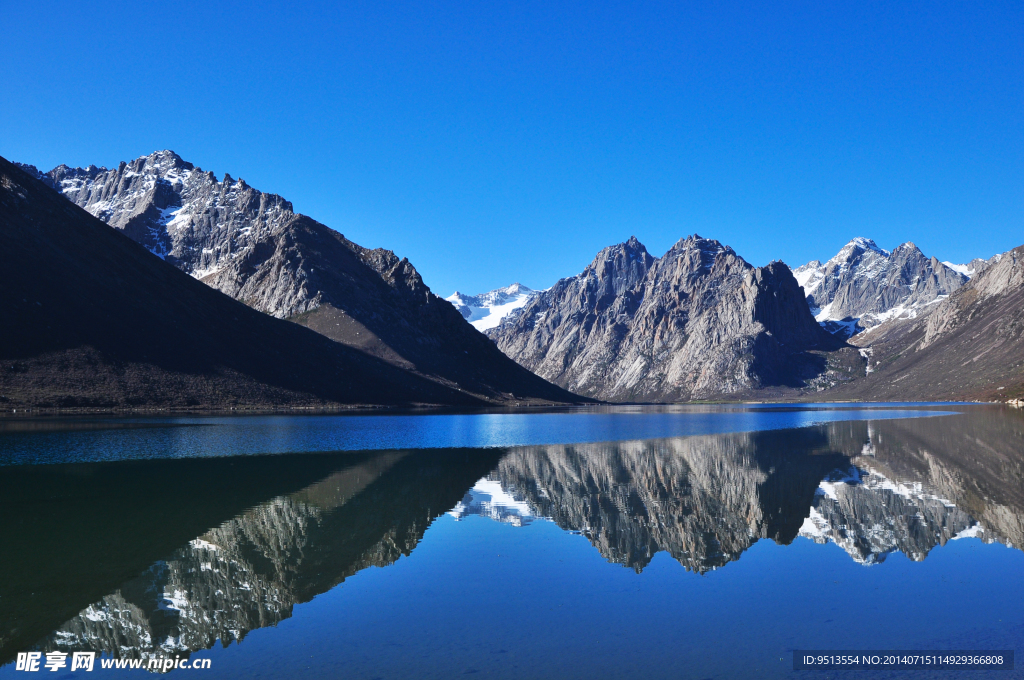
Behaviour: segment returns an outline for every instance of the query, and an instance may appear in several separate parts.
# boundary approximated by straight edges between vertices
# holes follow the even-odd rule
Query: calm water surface
[[[0,665],[0,678],[34,677],[14,669],[18,651],[97,651],[106,659],[209,658],[210,670],[170,670],[212,678],[726,678],[837,677],[821,672],[791,670],[793,649],[1024,649],[1024,412],[970,405],[819,406],[600,409],[540,414],[104,419],[0,421]],[[44,677],[150,676],[149,671],[102,670],[59,671]],[[946,675],[903,671],[908,677],[978,677],[978,670]],[[985,671],[982,677],[1024,677],[1022,671]],[[903,677],[860,670],[849,677]]]

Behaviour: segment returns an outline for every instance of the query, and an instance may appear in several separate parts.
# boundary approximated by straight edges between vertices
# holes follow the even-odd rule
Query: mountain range
[[[564,402],[578,399],[515,365],[464,320],[449,304],[429,293],[411,266],[386,252],[361,250],[336,233],[300,215],[290,215],[273,234],[220,261],[240,269],[239,280],[273,270],[277,281],[303,279],[293,292],[298,296],[313,290],[306,273],[333,284],[331,295],[350,294],[352,305],[338,304],[368,322],[364,327],[354,319],[348,328],[387,328],[389,323],[408,332],[395,346],[414,359],[434,347],[438,356],[421,368],[389,347],[339,342],[309,329],[340,308],[308,309],[302,325],[281,320],[231,298],[185,272],[186,254],[204,250],[179,244],[181,257],[164,252],[163,260],[126,236],[152,233],[149,220],[167,195],[169,182],[153,177],[152,161],[169,173],[178,161],[158,155],[118,169],[116,181],[108,175],[92,206],[102,214],[124,216],[124,229],[113,229],[8,161],[0,159],[0,277],[5,292],[0,307],[0,397],[5,407],[229,407],[456,404],[465,406],[515,402]],[[286,212],[280,201],[218,182],[218,190],[253,208],[263,229],[263,216]],[[208,219],[219,203],[202,199],[209,212],[191,202],[195,217],[184,232],[225,231]],[[113,206],[135,186],[143,192],[132,205],[143,218],[134,222],[121,212],[104,213],[95,206]],[[192,176],[195,184],[211,188],[208,175]],[[56,186],[68,180],[64,170],[58,171]],[[92,167],[86,174],[100,178],[101,170]],[[312,262],[326,270],[313,272]],[[392,328],[389,338],[403,335]]]
[[[1020,398],[1024,390],[1024,342],[1011,332],[982,333],[984,325],[1015,328],[1014,301],[1022,288],[1011,271],[1017,261],[1016,251],[958,265],[927,257],[910,241],[888,252],[867,238],[854,238],[827,262],[813,261],[792,270],[802,301],[780,275],[787,267],[780,262],[754,269],[721,243],[693,236],[679,242],[661,258],[653,258],[636,239],[603,250],[584,271],[532,296],[524,305],[497,310],[505,316],[486,333],[510,356],[545,378],[579,393],[613,401],[670,401],[725,398],[785,398],[986,399]],[[951,328],[948,322],[930,332],[926,343],[917,341],[932,317],[964,319],[957,350],[934,339]],[[727,291],[744,290],[743,277],[756,270],[766,283],[755,295],[728,296]],[[976,301],[1010,296],[991,313],[975,307]],[[833,337],[830,342],[812,328],[808,315]],[[757,316],[769,297],[776,307],[774,314]],[[980,297],[960,290],[986,290]]]
[[[695,235],[677,242],[662,258],[654,258],[636,238],[602,250],[582,274],[559,281],[487,333],[503,352],[539,375],[573,392],[606,400],[623,401],[682,401],[748,394],[765,387],[798,387],[827,371],[825,351],[839,349],[843,343],[816,324],[793,273],[780,261],[757,269],[721,243]]]
[[[288,319],[331,339],[331,349],[364,364],[390,368],[353,374],[352,380],[339,378],[332,367],[335,362],[307,349],[308,342],[271,350],[309,364],[306,370],[281,369],[298,376],[321,372],[311,383],[341,380],[348,385],[318,392],[314,402],[471,404],[580,401],[510,361],[446,302],[431,293],[412,264],[388,251],[363,249],[333,230],[293,211],[289,202],[226,177],[221,181],[166,150],[110,169],[59,167],[46,174],[24,165],[25,173],[5,163],[6,238],[23,239],[32,225],[36,237],[73,264],[82,280],[96,281],[89,305],[106,305],[103,316],[94,315],[73,327],[62,321],[38,322],[11,317],[11,327],[25,327],[49,337],[4,353],[3,358],[34,357],[41,371],[43,350],[55,342],[63,350],[97,345],[89,329],[123,339],[133,334],[119,331],[119,325],[137,325],[166,309],[178,309],[187,316],[192,295],[154,283],[166,278],[198,290],[166,272],[172,268],[270,318]],[[16,261],[2,272],[5,279],[20,272],[20,280],[11,284],[36,290],[65,280],[66,299],[53,298],[50,309],[63,309],[80,294],[69,269],[53,272],[54,257],[27,268],[32,258],[42,257],[41,245],[13,244],[5,255]],[[130,397],[112,387],[105,396],[85,394],[80,388],[35,394],[23,380],[14,400],[27,405],[137,404],[147,401],[136,388]],[[276,359],[258,358],[265,340],[255,329],[217,329],[233,339],[224,346],[224,356],[236,354],[235,368],[255,377],[242,355],[268,363],[268,372]],[[178,357],[177,370],[191,370],[183,352],[170,347],[168,339],[136,342],[136,353],[160,357],[169,352]],[[193,347],[197,373],[205,372],[216,351],[202,348],[195,337],[173,347]],[[84,217],[99,218],[146,249],[136,252]],[[112,275],[123,267],[121,258],[154,279],[153,287],[131,283],[137,274]],[[229,311],[208,314],[207,322],[227,326],[237,314]],[[182,398],[187,403],[213,404],[220,399],[211,392]],[[187,335],[191,320],[168,318],[152,327],[173,325]],[[70,227],[61,220],[75,223],[76,244],[55,235]],[[145,307],[149,314],[129,317],[114,310]],[[110,346],[108,354],[113,361],[132,360]],[[272,405],[278,402],[268,391],[255,401]],[[153,402],[168,405],[169,393]],[[97,327],[100,318],[111,319],[104,328]],[[97,381],[116,379],[104,373]],[[80,305],[68,313],[79,316]]]
[[[1024,245],[992,259],[991,264],[922,316],[893,320],[854,337],[853,341],[868,360],[864,378],[844,386],[836,393],[843,398],[914,399],[1003,401],[1024,399]]]
[[[454,294],[445,301],[432,293],[411,263],[388,250],[364,248],[294,209],[288,201],[225,175],[222,180],[166,150],[112,168],[60,166],[44,173],[31,166],[5,166],[4,214],[10,264],[0,275],[25,294],[7,299],[9,327],[23,329],[0,347],[4,361],[0,379],[3,406],[481,404],[577,403],[588,400],[667,402],[715,399],[930,398],[1012,399],[1024,395],[1024,348],[1017,329],[1020,290],[1017,251],[963,264],[937,261],[908,241],[889,252],[867,238],[855,238],[824,264],[816,260],[791,270],[782,261],[755,268],[727,245],[695,235],[682,239],[660,257],[653,257],[635,237],[602,250],[585,270],[541,291],[517,283],[479,295]],[[293,333],[259,321],[260,330],[237,327],[257,317],[236,314],[189,286],[190,293],[161,287],[169,267],[269,318],[291,321],[333,341],[328,358],[306,348],[310,340],[263,341],[263,334]],[[143,247],[126,255],[125,244],[103,235],[87,214]],[[96,284],[85,304],[67,276]],[[288,359],[272,366],[258,348],[265,345]],[[308,378],[314,366],[345,366],[338,372]],[[33,292],[52,289],[48,315]],[[76,237],[64,239],[60,220],[72,221]],[[213,305],[201,324],[187,311]],[[59,256],[33,260],[39,253],[43,242]],[[143,270],[150,283],[124,288]],[[163,308],[180,310],[178,317],[154,318]],[[69,212],[52,200],[59,197],[82,210]],[[200,348],[203,333],[222,338]],[[89,305],[102,307],[103,313],[81,314]]]
[[[850,336],[894,318],[912,317],[926,307],[944,299],[968,280],[968,276],[932,258],[927,258],[912,242],[904,243],[891,252],[880,248],[870,239],[856,238],[841,249],[838,254],[823,264],[813,261],[797,268],[794,273],[805,293],[815,318],[833,332]]]

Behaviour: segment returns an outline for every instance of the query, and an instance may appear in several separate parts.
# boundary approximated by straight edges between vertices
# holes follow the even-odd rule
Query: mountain
[[[661,258],[653,258],[636,238],[602,250],[580,275],[563,279],[514,312],[488,334],[503,352],[539,375],[571,391],[601,399],[621,401],[682,401],[741,395],[766,387],[802,387],[827,371],[827,359],[819,351],[836,349],[843,344],[814,321],[796,279],[785,265],[778,261],[757,269],[721,243],[695,235],[679,241]]]
[[[913,318],[963,285],[970,276],[933,258],[927,258],[912,242],[904,243],[891,252],[880,248],[871,239],[855,238],[843,247],[838,254],[823,264],[816,260],[797,268],[793,272],[804,291],[815,318],[831,332],[845,338],[894,318]]]
[[[539,293],[517,282],[509,286],[478,295],[465,295],[457,291],[446,299],[453,304],[466,320],[470,322],[476,329],[482,332],[495,328],[507,316],[515,310],[524,306]]]
[[[0,329],[0,407],[182,407],[389,405],[442,404],[478,405],[489,402],[423,377],[301,327],[260,313],[197,281],[65,199],[4,159],[0,161]],[[553,387],[546,394],[565,395]]]
[[[72,168],[62,165],[45,174],[25,166],[74,203],[131,238],[171,265],[257,310],[278,318],[293,320],[336,341],[450,388],[489,401],[579,401],[573,396],[543,381],[506,358],[447,302],[433,294],[410,263],[387,250],[362,248],[332,229],[294,211],[291,203],[276,195],[263,193],[226,174],[221,181],[170,151],[160,151],[110,169],[100,167]]]
[[[979,274],[992,265],[998,262],[1001,258],[1003,254],[998,254],[988,259],[976,258],[965,264],[956,264],[945,261],[942,263],[951,269],[969,278],[973,278],[975,275]]]
[[[937,305],[926,317],[906,321],[898,329],[884,325],[853,339],[870,357],[867,376],[840,387],[836,397],[868,399],[1008,400],[1024,398],[1024,245],[1004,254],[994,263]]]

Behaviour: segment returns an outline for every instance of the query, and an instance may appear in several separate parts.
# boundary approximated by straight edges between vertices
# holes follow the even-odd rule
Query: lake
[[[3,557],[0,573],[0,678],[32,677],[17,669],[17,653],[32,652],[53,653],[70,655],[51,677],[149,677],[155,671],[100,667],[105,660],[210,665],[168,673],[216,678],[588,678],[977,677],[978,671],[793,671],[793,650],[1011,650],[1024,648],[1024,417],[1021,409],[971,404],[819,404],[806,406],[600,407],[534,413],[46,418],[0,420],[0,492]],[[97,652],[94,670],[69,671],[73,652]],[[1016,671],[985,671],[985,677],[1024,677]]]

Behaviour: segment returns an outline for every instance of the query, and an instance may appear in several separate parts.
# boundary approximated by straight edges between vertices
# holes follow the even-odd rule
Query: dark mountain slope
[[[868,333],[858,340],[870,357],[868,376],[836,390],[831,398],[856,398],[950,400],[1000,400],[1024,397],[1024,245],[1004,254],[999,260],[937,305],[933,312],[893,332]]]
[[[111,169],[58,167],[40,177],[75,203],[143,245],[178,268],[218,290],[272,316],[294,320],[330,338],[451,387],[495,402],[528,399],[571,401],[578,399],[518,366],[473,328],[451,304],[432,294],[410,262],[385,249],[365,249],[326,226],[293,211],[293,205],[279,196],[264,193],[226,175],[221,182],[170,151],[160,151]]]
[[[0,380],[3,406],[233,406],[376,404],[480,404],[480,399],[432,382],[295,325],[269,317],[231,299],[156,258],[139,245],[71,203],[4,159],[0,159]]]

